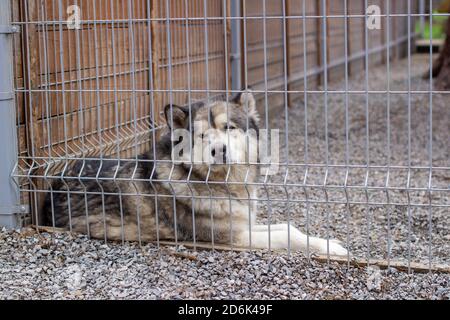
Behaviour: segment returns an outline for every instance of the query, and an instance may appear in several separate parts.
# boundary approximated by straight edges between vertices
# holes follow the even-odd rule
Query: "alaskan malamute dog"
[[[45,202],[46,224],[69,229],[75,232],[86,233],[94,238],[131,241],[150,241],[161,240],[194,241],[230,245],[234,247],[269,248],[269,226],[256,224],[257,209],[256,204],[257,195],[255,183],[259,174],[257,163],[249,161],[249,146],[258,145],[258,115],[253,94],[248,89],[228,101],[220,101],[194,105],[190,108],[173,105],[166,106],[165,114],[169,130],[156,142],[157,163],[153,161],[153,149],[135,161],[111,159],[79,161],[64,173],[64,177],[54,183]],[[307,236],[291,225],[278,224],[270,226],[270,249],[286,249],[290,243],[290,249],[306,251]],[[327,240],[310,236],[309,241],[310,252],[327,254]],[[335,240],[329,240],[330,255],[347,255],[347,250]],[[183,142],[190,147],[180,150],[177,146]],[[175,136],[177,129],[189,134]],[[201,161],[190,161],[200,155]],[[247,134],[250,130],[257,134]],[[180,157],[176,162],[174,156]]]

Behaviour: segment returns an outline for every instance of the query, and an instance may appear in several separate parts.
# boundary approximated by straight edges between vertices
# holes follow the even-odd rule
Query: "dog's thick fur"
[[[80,161],[64,173],[64,177],[54,183],[46,199],[44,210],[47,214],[47,224],[65,228],[81,233],[86,233],[95,238],[114,240],[137,241],[171,240],[188,241],[214,242],[238,247],[269,248],[269,226],[256,224],[256,202],[251,200],[234,200],[246,198],[257,199],[256,187],[250,183],[257,181],[258,169],[256,165],[231,164],[201,163],[190,164],[172,162],[172,151],[175,143],[169,130],[157,143],[155,152],[158,160],[154,165],[152,150],[135,161],[102,160]],[[194,132],[190,126],[194,123],[202,123],[205,129],[213,127],[216,133],[214,138],[225,159],[229,156],[226,150],[243,147],[222,137],[244,134],[249,129],[258,130],[258,116],[253,95],[248,90],[227,102],[221,101],[196,105],[190,109],[173,105],[164,108],[169,129],[186,129],[192,131],[193,145],[200,134],[202,142],[204,131]],[[274,249],[288,248],[289,237],[291,250],[307,250],[307,236],[294,227],[287,224],[279,224],[270,226],[270,247]],[[336,241],[309,237],[310,252],[327,253],[334,255],[346,255],[347,251]],[[257,136],[250,136],[250,144],[257,144]]]

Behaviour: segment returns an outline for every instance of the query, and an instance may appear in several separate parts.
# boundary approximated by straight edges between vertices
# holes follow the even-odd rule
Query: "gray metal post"
[[[420,29],[421,37],[424,33],[425,23],[425,0],[419,0],[419,10],[420,18],[419,16],[420,25]]]
[[[11,12],[10,1],[2,1],[0,3],[0,122],[0,145],[2,149],[0,153],[0,226],[5,226],[9,228],[17,228],[19,225],[18,213],[20,212],[18,188],[14,183],[11,177],[12,172],[17,162],[17,157],[18,153],[17,148],[16,119],[13,80],[13,64],[12,35],[19,28],[11,26]]]
[[[241,75],[242,75],[241,70],[241,19],[231,19],[231,73],[232,71],[231,78],[232,76],[231,84],[232,90],[242,90]],[[231,0],[231,6],[230,11],[231,17],[241,17],[241,0]]]

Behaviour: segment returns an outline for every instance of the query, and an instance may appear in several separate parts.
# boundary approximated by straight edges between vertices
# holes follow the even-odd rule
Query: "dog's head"
[[[197,175],[204,176],[211,172],[216,174],[221,172],[226,173],[230,165],[246,165],[257,162],[258,128],[259,117],[256,108],[254,95],[248,89],[228,101],[217,101],[206,104],[199,103],[190,107],[185,107],[174,105],[166,105],[165,110],[166,121],[171,132],[172,142],[172,161],[186,165],[191,165]]]

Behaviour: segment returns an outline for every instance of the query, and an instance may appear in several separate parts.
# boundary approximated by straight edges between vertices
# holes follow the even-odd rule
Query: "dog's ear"
[[[256,102],[253,94],[251,88],[248,87],[247,89],[244,89],[232,99],[233,102],[241,106],[246,113],[250,116],[254,118],[254,120],[258,122],[259,121],[259,117],[258,113],[256,109]]]
[[[189,114],[189,109],[185,107],[183,107],[176,105],[171,105],[169,104],[165,106],[164,112],[166,120],[166,122],[170,129],[174,129],[185,128],[188,120]]]

